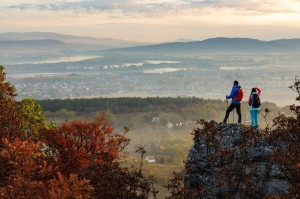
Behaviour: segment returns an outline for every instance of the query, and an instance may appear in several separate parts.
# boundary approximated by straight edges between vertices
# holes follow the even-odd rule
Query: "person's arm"
[[[258,88],[256,88],[258,92],[259,97],[261,93],[261,90]]]
[[[252,102],[251,95],[249,96],[248,105],[250,106]]]
[[[236,89],[237,88],[233,87],[229,96],[227,96],[227,99],[233,98],[234,95],[236,91]]]

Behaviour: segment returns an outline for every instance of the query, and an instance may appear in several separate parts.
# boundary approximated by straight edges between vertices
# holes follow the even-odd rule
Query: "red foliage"
[[[20,139],[16,138],[14,142],[9,142],[7,139],[3,138],[4,147],[0,155],[0,170],[2,174],[0,181],[0,185],[1,198],[76,198],[88,198],[93,187],[89,184],[89,180],[79,180],[77,175],[70,175],[70,177],[62,176],[55,165],[55,159],[47,157],[40,149],[41,147],[41,143],[35,143],[31,140],[21,141]]]
[[[288,117],[283,114],[281,114],[273,120],[275,129],[270,132],[270,140],[272,141],[274,152],[271,159],[273,161],[279,166],[281,171],[285,176],[289,184],[289,193],[282,193],[279,197],[286,198],[300,198],[300,105],[291,105],[290,108],[291,112],[296,116],[292,117]],[[300,79],[296,76],[294,85],[290,87],[293,90],[298,94],[297,101],[300,102]]]
[[[105,119],[104,117],[97,117],[94,122],[80,121],[73,121],[69,123],[64,123],[56,129],[52,130],[46,130],[42,132],[42,136],[45,143],[47,144],[58,159],[60,171],[64,174],[83,172],[89,167],[100,164],[101,165],[109,164],[121,157],[120,153],[124,147],[128,146],[129,140],[121,135],[114,135],[113,130],[109,123]]]
[[[4,82],[5,80],[5,74],[3,71],[4,67],[0,66],[0,150],[1,148],[1,142],[2,138],[6,138],[11,141],[16,137],[22,137],[22,132],[21,128],[22,118],[20,113],[19,108],[21,104],[22,103],[18,102],[14,99],[17,94],[15,94],[14,90],[15,90],[13,86],[8,82]]]
[[[120,158],[125,157],[126,153],[122,150],[128,145],[129,141],[124,135],[117,134],[113,134],[113,129],[109,123],[105,120],[105,117],[97,117],[93,122],[81,121],[73,121],[68,123],[64,123],[59,127],[53,130],[43,130],[41,139],[46,143],[53,156],[57,159],[57,165],[60,172],[64,175],[70,175],[74,173],[78,174],[79,177],[89,179],[94,188],[92,194],[92,198],[147,198],[150,191],[150,181],[139,172],[135,171],[129,171],[129,169],[121,166]],[[126,134],[129,130],[126,126],[124,130]]]

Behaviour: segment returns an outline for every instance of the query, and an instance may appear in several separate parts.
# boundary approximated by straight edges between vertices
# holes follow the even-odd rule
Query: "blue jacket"
[[[238,85],[233,87],[229,96],[227,96],[227,100],[228,99],[232,98],[232,102],[234,104],[241,104],[241,102],[237,101],[234,99],[233,98],[238,96],[237,95],[238,92],[237,92],[239,88],[243,88],[239,85]]]

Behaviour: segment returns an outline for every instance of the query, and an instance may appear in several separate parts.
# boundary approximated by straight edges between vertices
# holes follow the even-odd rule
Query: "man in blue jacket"
[[[226,123],[229,116],[229,114],[235,107],[238,115],[238,123],[241,123],[241,102],[234,99],[238,94],[238,89],[242,88],[239,84],[239,82],[234,80],[233,87],[229,96],[226,95],[226,99],[228,99],[232,98],[232,101],[230,105],[226,111],[226,113],[225,117],[223,121],[223,123]]]

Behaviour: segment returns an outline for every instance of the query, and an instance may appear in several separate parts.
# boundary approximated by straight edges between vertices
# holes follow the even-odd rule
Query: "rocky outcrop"
[[[185,186],[194,189],[202,187],[202,197],[209,198],[224,198],[228,197],[239,198],[260,198],[268,194],[273,195],[277,195],[288,190],[287,182],[285,181],[284,176],[280,171],[279,167],[269,160],[272,152],[272,148],[265,137],[258,131],[245,130],[246,127],[239,124],[229,124],[222,126],[215,124],[210,130],[206,130],[200,129],[195,130],[194,144],[191,148],[185,163],[186,165]]]

